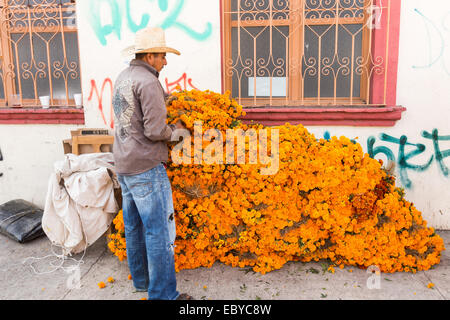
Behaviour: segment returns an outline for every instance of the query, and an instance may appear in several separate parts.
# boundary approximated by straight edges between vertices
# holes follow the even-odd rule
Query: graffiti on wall
[[[438,166],[440,171],[444,177],[449,177],[449,170],[444,160],[450,156],[450,143],[447,142],[449,149],[443,150],[443,143],[450,141],[450,135],[440,135],[438,129],[434,129],[430,132],[426,131],[422,131],[421,136],[428,141],[432,142],[432,150],[428,150],[424,144],[420,143],[411,142],[405,134],[399,137],[394,137],[385,133],[380,133],[378,142],[376,137],[370,136],[367,140],[367,153],[373,158],[382,155],[386,157],[387,161],[391,161],[395,163],[398,171],[400,180],[403,186],[408,189],[413,189],[413,183],[410,179],[408,173],[412,171],[419,172],[426,172],[435,162]],[[420,155],[425,156],[425,160],[422,160],[422,163],[413,160]],[[329,140],[332,137],[328,131],[324,133],[324,138]]]
[[[152,14],[159,17],[164,16],[163,20],[158,26],[164,29],[175,28],[181,30],[190,37],[198,41],[203,41],[208,39],[212,33],[212,26],[211,22],[206,22],[204,30],[196,31],[188,25],[180,20],[180,16],[185,6],[185,0],[176,0],[172,1],[166,0],[158,0],[158,12],[141,12],[140,20],[136,21],[131,15],[132,9],[132,0],[126,0],[122,1],[116,0],[89,0],[89,22],[97,38],[102,45],[106,46],[108,42],[107,37],[114,34],[120,41],[121,39],[124,23],[128,26],[129,30],[134,33],[148,26],[151,22]],[[109,19],[105,19],[104,13],[107,13]],[[103,23],[102,18],[108,22]],[[147,0],[152,3],[155,0]],[[101,9],[107,8],[106,12]]]
[[[109,128],[114,129],[114,116],[112,104],[113,88],[113,81],[109,78],[105,78],[99,92],[97,84],[95,80],[91,80],[91,85],[90,94],[88,100],[90,103],[94,98],[94,93],[98,103],[98,109],[105,125],[111,127]],[[108,85],[110,95],[108,96],[110,99],[109,110],[110,114],[109,125],[106,118],[105,113],[103,102],[105,90],[107,85]]]
[[[414,9],[415,13],[419,15],[423,21],[423,25],[425,29],[427,37],[427,42],[426,47],[428,51],[428,56],[427,61],[419,65],[413,65],[413,69],[428,69],[437,64],[450,76],[450,66],[447,65],[446,58],[448,58],[448,45],[446,37],[450,36],[450,11],[443,15],[442,20],[438,22],[434,21],[418,9]]]
[[[97,102],[97,108],[104,124],[106,126],[114,130],[114,114],[112,102],[113,92],[113,81],[109,78],[105,78],[100,88],[100,90],[96,80],[92,79],[91,82],[90,95],[89,93],[88,101],[93,103]],[[172,82],[167,78],[165,78],[166,92],[170,94],[171,93],[179,89],[184,90],[198,89],[192,84],[192,79],[188,77],[185,72],[181,77],[176,80]],[[104,102],[106,98],[109,99],[109,105],[105,108],[105,104]],[[107,119],[108,111],[110,117]]]
[[[369,137],[367,144],[369,156],[374,157],[380,154],[383,154],[387,157],[388,161],[392,161],[397,164],[400,180],[407,189],[412,189],[412,183],[408,176],[408,172],[411,171],[424,172],[430,167],[433,162],[434,155],[430,156],[429,160],[422,164],[414,163],[411,162],[413,158],[423,154],[426,150],[426,145],[419,143],[414,143],[408,142],[408,138],[404,135],[399,138],[393,137],[384,133],[380,134],[380,140],[392,144],[396,145],[397,149],[396,153],[391,148],[384,146],[374,147],[376,141],[376,137]],[[412,150],[407,152],[406,149],[409,146]]]
[[[195,89],[198,90],[192,83],[192,79],[188,77],[186,73],[184,73],[179,79],[173,82],[169,82],[168,78],[165,79],[166,88],[166,92],[170,94],[178,89],[187,90]]]

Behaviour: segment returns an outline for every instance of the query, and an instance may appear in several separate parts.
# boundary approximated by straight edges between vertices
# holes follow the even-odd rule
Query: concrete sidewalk
[[[354,267],[336,268],[334,274],[326,271],[328,266],[320,263],[304,263],[290,262],[281,269],[265,275],[259,274],[247,269],[234,268],[218,263],[209,269],[183,270],[177,274],[179,292],[188,292],[198,300],[348,300],[414,300],[448,300],[450,296],[450,255],[447,249],[443,254],[440,264],[428,271],[415,273],[380,274],[379,289],[369,289],[367,284],[373,275]],[[106,239],[102,238],[89,248],[84,256],[78,255],[72,258],[79,260],[83,257],[80,267],[80,288],[73,288],[74,284],[73,279],[78,279],[75,271],[54,268],[61,262],[53,257],[49,239],[43,237],[27,244],[19,244],[0,235],[0,300],[139,300],[146,297],[147,293],[133,293],[132,281],[128,280],[129,269],[126,262],[119,262],[106,247]],[[450,248],[450,231],[438,231],[445,243],[446,248]],[[63,265],[67,268],[76,264],[70,260]],[[102,281],[107,285],[104,289],[100,289],[97,284]],[[115,279],[114,283],[107,283],[108,276]],[[434,283],[434,288],[427,288],[428,283]],[[39,260],[34,258],[46,258]]]

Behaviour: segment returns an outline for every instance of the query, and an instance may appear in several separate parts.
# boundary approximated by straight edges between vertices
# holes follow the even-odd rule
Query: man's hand
[[[180,142],[183,141],[184,137],[189,135],[189,130],[188,132],[185,124],[182,120],[178,120],[175,125],[175,129],[173,132],[169,143],[171,144],[175,144]]]
[[[178,97],[175,96],[171,94],[168,94],[165,100],[166,106],[170,106],[172,103],[174,101],[178,100]]]

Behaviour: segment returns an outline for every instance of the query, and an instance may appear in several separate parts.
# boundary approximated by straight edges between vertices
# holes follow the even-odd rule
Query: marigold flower
[[[99,288],[102,289],[106,287],[104,286],[106,286],[104,282],[99,282],[98,285]]]

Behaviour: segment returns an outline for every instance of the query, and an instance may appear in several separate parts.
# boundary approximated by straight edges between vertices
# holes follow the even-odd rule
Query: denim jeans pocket
[[[130,189],[133,195],[133,197],[140,198],[142,198],[141,199],[146,197],[152,193],[154,188],[152,182],[148,181],[149,182],[142,183],[138,183],[132,186]]]

